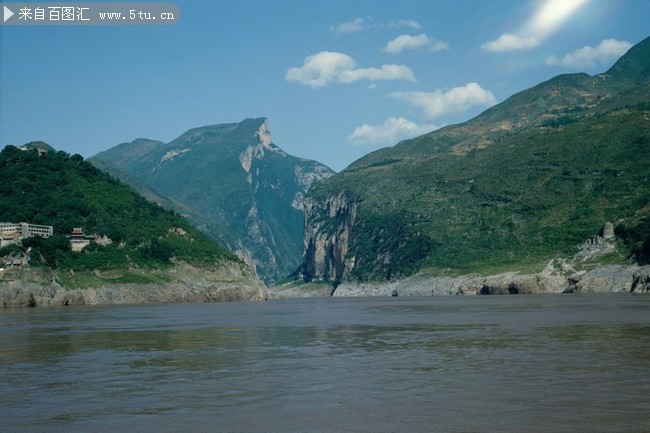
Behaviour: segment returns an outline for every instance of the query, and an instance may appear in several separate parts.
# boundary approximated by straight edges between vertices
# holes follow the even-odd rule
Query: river
[[[627,295],[575,295],[277,300],[269,302],[44,308],[0,311],[0,432],[11,432],[297,432],[650,432],[650,296]]]

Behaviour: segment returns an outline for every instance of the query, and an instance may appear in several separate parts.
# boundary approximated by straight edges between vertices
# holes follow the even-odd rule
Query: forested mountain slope
[[[577,245],[598,234],[605,222],[612,222],[629,251],[641,260],[649,250],[650,186],[650,38],[631,48],[608,72],[594,76],[579,74],[562,75],[515,95],[464,124],[450,126],[365,156],[338,174],[312,188],[306,202],[305,256],[301,269],[302,279],[331,281],[336,284],[344,280],[391,279],[424,270],[434,273],[457,273],[518,268],[574,252]]]

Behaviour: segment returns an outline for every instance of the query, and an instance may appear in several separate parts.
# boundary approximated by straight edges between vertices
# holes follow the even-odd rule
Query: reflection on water
[[[176,432],[283,432],[578,431],[650,431],[650,423],[645,402],[650,389],[650,298],[642,296],[565,296],[446,298],[326,299],[224,304],[94,307],[8,311],[0,313],[0,362],[2,377],[0,432],[28,432]]]

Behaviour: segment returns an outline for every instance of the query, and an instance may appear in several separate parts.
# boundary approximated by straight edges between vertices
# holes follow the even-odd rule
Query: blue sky
[[[291,154],[323,162],[338,171],[368,152],[449,124],[462,122],[514,94],[561,73],[584,71],[591,74],[603,72],[632,45],[650,35],[650,0],[531,0],[451,1],[407,0],[380,2],[375,0],[313,1],[305,0],[176,1],[183,17],[174,26],[43,26],[0,26],[0,146],[43,140],[63,151],[88,156],[139,136],[169,142],[192,127],[240,121],[248,117],[269,117],[274,142]]]

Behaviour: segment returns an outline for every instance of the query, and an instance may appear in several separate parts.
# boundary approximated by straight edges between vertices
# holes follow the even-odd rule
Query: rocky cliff
[[[309,281],[317,280],[330,281],[337,284],[347,277],[354,265],[354,257],[349,257],[349,245],[351,230],[355,223],[357,204],[349,199],[343,192],[334,197],[329,197],[323,204],[309,199],[305,200],[305,237],[304,241],[305,255],[300,271],[304,280]],[[327,219],[321,218],[324,214]]]

